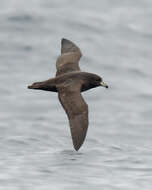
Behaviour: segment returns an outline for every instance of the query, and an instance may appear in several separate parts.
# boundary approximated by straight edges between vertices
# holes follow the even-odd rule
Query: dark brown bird
[[[56,68],[57,70],[55,78],[52,78],[42,82],[37,82],[27,87],[30,89],[33,89],[49,91],[58,92],[58,96],[59,100],[63,107],[68,117],[70,126],[73,143],[75,150],[79,149],[83,143],[86,136],[88,125],[88,106],[82,97],[81,92],[100,86],[108,88],[108,87],[103,81],[101,77],[95,74],[86,72],[80,72],[79,61],[82,55],[80,49],[71,41],[66,39],[62,39],[61,44],[61,54],[58,58],[56,64]]]

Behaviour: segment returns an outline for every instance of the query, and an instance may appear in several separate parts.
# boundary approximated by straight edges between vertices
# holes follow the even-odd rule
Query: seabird
[[[79,65],[79,61],[82,55],[80,49],[72,41],[65,39],[61,39],[61,54],[58,58],[56,62],[56,67],[57,71],[56,73],[56,77],[48,79],[48,80],[40,82],[36,82],[27,87],[30,89],[43,90],[48,91],[57,92],[59,100],[65,111],[68,117],[74,149],[78,151],[85,139],[88,127],[88,106],[82,97],[81,92],[100,86],[108,88],[108,84],[104,83],[101,77],[95,74],[81,71]]]

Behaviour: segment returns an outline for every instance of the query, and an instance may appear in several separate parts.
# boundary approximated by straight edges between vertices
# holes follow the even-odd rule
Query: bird
[[[80,48],[76,44],[71,41],[67,39],[63,38],[61,41],[61,55],[57,58],[56,65],[56,76],[47,80],[40,82],[35,82],[27,87],[30,89],[49,91],[56,92],[58,93],[58,98],[67,115],[69,122],[73,145],[75,150],[78,151],[82,145],[84,141],[86,136],[89,123],[88,116],[88,106],[80,93],[93,88],[101,86],[107,88],[108,88],[108,84],[104,83],[102,77],[98,76],[97,74],[86,72],[81,71],[79,65],[79,61],[82,55]]]

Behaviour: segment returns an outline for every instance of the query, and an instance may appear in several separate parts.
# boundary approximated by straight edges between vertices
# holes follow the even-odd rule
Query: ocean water
[[[0,190],[93,190],[152,190],[152,184],[152,18],[152,0],[146,0],[79,0],[75,1],[67,0],[1,0],[0,5]],[[79,152],[74,151],[71,140],[67,117],[58,100],[56,93],[29,90],[26,86],[33,82],[44,80],[54,76],[56,71],[55,65],[56,59],[60,52],[60,42],[63,37],[74,41],[81,49],[83,56],[80,62],[81,70],[96,73],[103,77],[110,89],[96,88],[82,94],[89,106],[89,128],[86,140]]]

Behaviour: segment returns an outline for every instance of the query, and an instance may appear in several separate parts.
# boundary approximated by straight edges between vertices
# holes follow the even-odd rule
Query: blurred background
[[[152,186],[152,64],[152,0],[79,0],[75,1],[67,0],[0,0],[0,7],[0,190],[74,190],[78,189],[83,190],[150,190]],[[103,77],[110,87],[109,89],[95,88],[82,94],[89,106],[89,129],[85,143],[78,153],[73,150],[67,118],[58,100],[56,93],[29,90],[26,86],[34,82],[44,80],[54,76],[56,71],[55,63],[57,57],[60,53],[60,42],[63,37],[73,41],[80,47],[83,54],[80,64],[81,70],[98,74]]]

